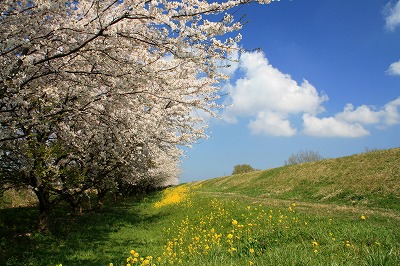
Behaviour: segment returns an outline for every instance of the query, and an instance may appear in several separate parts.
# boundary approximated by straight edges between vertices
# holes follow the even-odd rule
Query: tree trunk
[[[39,224],[38,228],[39,232],[44,233],[50,232],[49,231],[49,223],[50,219],[49,217],[50,213],[50,209],[46,208],[44,208],[40,207],[39,220]]]
[[[108,190],[107,189],[103,189],[97,188],[97,208],[100,209],[103,207],[103,200],[107,194]]]
[[[52,208],[49,197],[49,193],[42,187],[41,187],[34,191],[35,192],[39,201],[39,221],[38,228],[39,232],[44,233],[48,232],[49,231],[50,219],[50,214],[52,210]]]

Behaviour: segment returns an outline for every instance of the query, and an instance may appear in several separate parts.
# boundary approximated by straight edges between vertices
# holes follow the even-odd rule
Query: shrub
[[[314,151],[307,150],[305,151],[300,151],[289,156],[289,157],[284,163],[284,165],[292,165],[304,163],[309,162],[313,162],[318,161],[324,159],[319,153]]]
[[[257,170],[255,169],[251,166],[248,164],[237,164],[239,165],[235,165],[232,173],[233,175],[235,174],[239,174],[249,172]]]

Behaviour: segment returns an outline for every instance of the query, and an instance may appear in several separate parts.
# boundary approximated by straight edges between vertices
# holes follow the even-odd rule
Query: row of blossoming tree
[[[159,186],[175,178],[179,171],[178,165],[182,146],[189,145],[206,136],[204,122],[197,109],[213,114],[218,96],[219,83],[226,78],[218,69],[237,45],[241,35],[231,34],[241,29],[242,23],[235,20],[228,10],[247,3],[268,1],[238,0],[210,3],[205,0],[60,0],[2,0],[0,7],[0,189],[30,187],[38,198],[40,208],[39,221],[39,230],[48,231],[50,213],[57,203],[66,201],[74,205],[82,194],[94,188],[100,196],[111,190],[131,191],[140,188]]]

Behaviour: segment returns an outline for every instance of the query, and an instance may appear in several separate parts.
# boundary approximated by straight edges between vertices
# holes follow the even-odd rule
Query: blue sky
[[[207,179],[230,174],[235,164],[248,164],[258,169],[266,169],[281,166],[291,154],[303,150],[318,151],[323,157],[332,158],[363,152],[366,147],[383,149],[400,147],[400,1],[376,0],[280,0],[267,5],[248,5],[241,8],[236,13],[239,18],[244,13],[249,21],[241,31],[243,38],[240,44],[245,49],[261,48],[261,52],[250,52],[231,56],[239,61],[227,70],[232,77],[223,87],[221,91],[230,93],[222,99],[229,107],[219,112],[221,118],[210,120],[209,139],[200,142],[185,152],[187,158],[182,159],[182,182]]]

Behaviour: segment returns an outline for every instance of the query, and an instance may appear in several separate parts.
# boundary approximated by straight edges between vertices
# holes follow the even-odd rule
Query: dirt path
[[[199,191],[198,189],[197,193],[206,194],[211,196],[229,198],[233,198],[237,200],[244,199],[242,200],[253,202],[253,203],[276,207],[288,207],[295,203],[296,205],[295,210],[301,211],[312,214],[325,214],[334,216],[340,214],[342,215],[346,213],[350,215],[355,215],[378,216],[390,218],[400,221],[400,213],[394,210],[388,209],[378,208],[374,208],[363,206],[357,206],[339,205],[332,203],[315,203],[303,201],[293,200],[287,200],[271,198],[261,196],[257,197],[253,197],[241,194],[222,192],[213,192]]]

